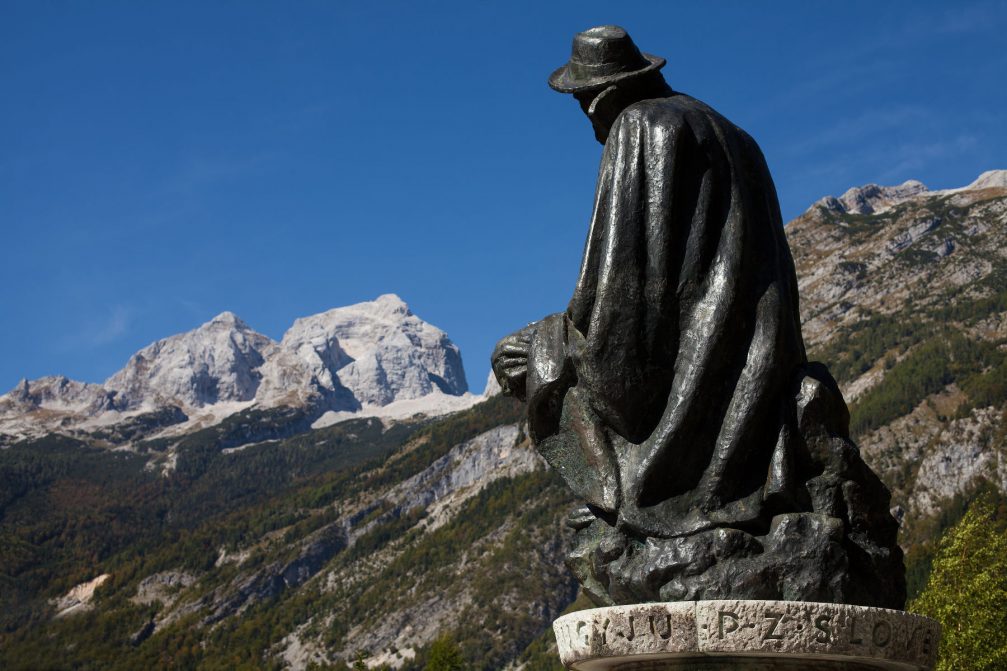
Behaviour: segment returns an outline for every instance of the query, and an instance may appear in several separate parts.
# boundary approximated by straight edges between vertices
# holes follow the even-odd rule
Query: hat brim
[[[641,69],[609,75],[578,80],[570,77],[568,64],[563,65],[551,74],[548,81],[550,88],[562,93],[573,93],[592,90],[606,87],[616,82],[628,79],[661,69],[666,63],[666,58],[644,53],[641,55],[649,61],[649,65]]]

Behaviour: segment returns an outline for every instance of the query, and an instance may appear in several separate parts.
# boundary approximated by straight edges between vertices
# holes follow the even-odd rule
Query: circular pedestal
[[[820,669],[852,671],[884,669],[895,671],[929,671],[935,665],[941,626],[934,620],[900,611],[838,604],[777,601],[721,600],[638,604],[591,609],[562,616],[553,623],[562,663],[574,671],[694,669],[703,671],[745,669],[752,671]]]

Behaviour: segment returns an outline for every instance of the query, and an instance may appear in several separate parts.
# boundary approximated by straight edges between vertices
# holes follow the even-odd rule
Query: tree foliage
[[[1005,357],[995,346],[975,341],[956,331],[947,331],[936,335],[921,344],[891,369],[879,383],[864,394],[851,409],[851,434],[860,435],[889,423],[895,419],[908,413],[929,395],[936,393],[955,381],[972,392],[983,405],[1003,403],[1004,398],[998,395],[1003,391],[1002,384],[984,379],[983,371],[990,366],[999,366]]]
[[[564,606],[571,579],[561,569],[537,571],[537,549],[559,534],[554,512],[570,504],[568,492],[554,473],[538,470],[495,480],[461,506],[457,515],[433,530],[425,529],[423,507],[398,511],[378,498],[354,524],[361,532],[355,543],[329,558],[325,570],[349,576],[357,563],[382,555],[370,578],[323,591],[307,586],[254,595],[239,611],[209,627],[202,625],[206,610],[161,623],[152,635],[136,636],[151,620],[163,616],[167,605],[133,603],[141,580],[163,571],[185,571],[198,581],[171,594],[188,602],[200,594],[233,593],[236,578],[272,571],[296,559],[313,534],[354,512],[376,492],[416,475],[454,447],[491,428],[519,421],[524,411],[517,402],[499,395],[464,412],[435,420],[399,422],[386,426],[378,419],[363,418],[231,452],[222,451],[242,426],[191,433],[177,443],[146,442],[129,452],[95,448],[85,441],[55,435],[0,448],[0,670],[71,668],[112,670],[144,668],[281,669],[285,636],[298,629],[333,654],[312,661],[313,669],[347,671],[362,662],[357,658],[339,659],[339,651],[354,650],[353,629],[375,627],[390,610],[438,592],[457,599],[463,590],[472,595],[452,636],[469,669],[498,669],[516,656],[542,629],[541,618],[516,605],[483,612],[494,596],[505,592],[509,603],[524,604],[545,598],[547,610]],[[54,620],[52,599],[100,573],[114,576],[96,593],[93,610]],[[254,417],[279,435],[290,417]],[[169,448],[178,457],[175,471],[146,468],[165,459]],[[421,671],[426,653],[402,659],[403,671]],[[459,579],[459,549],[468,550],[465,579]],[[217,560],[223,552],[247,554],[240,562]],[[369,660],[370,671],[383,671]]]
[[[466,667],[460,649],[453,639],[447,635],[442,635],[431,644],[428,654],[428,660],[423,671],[463,671]]]
[[[1002,513],[998,515],[991,497],[983,496],[974,502],[960,522],[947,533],[940,543],[928,584],[920,597],[909,604],[907,609],[937,619],[943,628],[937,671],[965,671],[1007,668],[1007,630],[1004,626],[1004,614],[1007,610],[1007,528]]]

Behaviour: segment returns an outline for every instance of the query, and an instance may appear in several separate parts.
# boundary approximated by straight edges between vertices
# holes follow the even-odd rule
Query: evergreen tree
[[[946,533],[939,546],[928,583],[920,597],[909,604],[906,609],[939,620],[943,629],[937,671],[973,671],[1007,668],[1007,630],[1003,625],[1004,614],[1007,610],[1007,526],[1002,519],[997,521],[991,497],[983,496],[974,502],[961,521]]]
[[[428,659],[423,671],[463,671],[466,667],[459,647],[451,637],[445,634],[441,636],[432,643],[428,655]]]

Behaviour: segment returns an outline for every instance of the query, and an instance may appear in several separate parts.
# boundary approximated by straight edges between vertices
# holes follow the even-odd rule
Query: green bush
[[[943,628],[937,671],[972,671],[1007,668],[1007,630],[1004,626],[1004,614],[1007,610],[1007,526],[1002,518],[998,519],[991,497],[983,496],[972,504],[964,518],[946,534],[940,543],[927,586],[919,598],[909,604],[906,609],[938,620]]]
[[[446,635],[442,635],[432,643],[429,649],[424,671],[461,671],[466,668],[460,649],[453,639]]]

